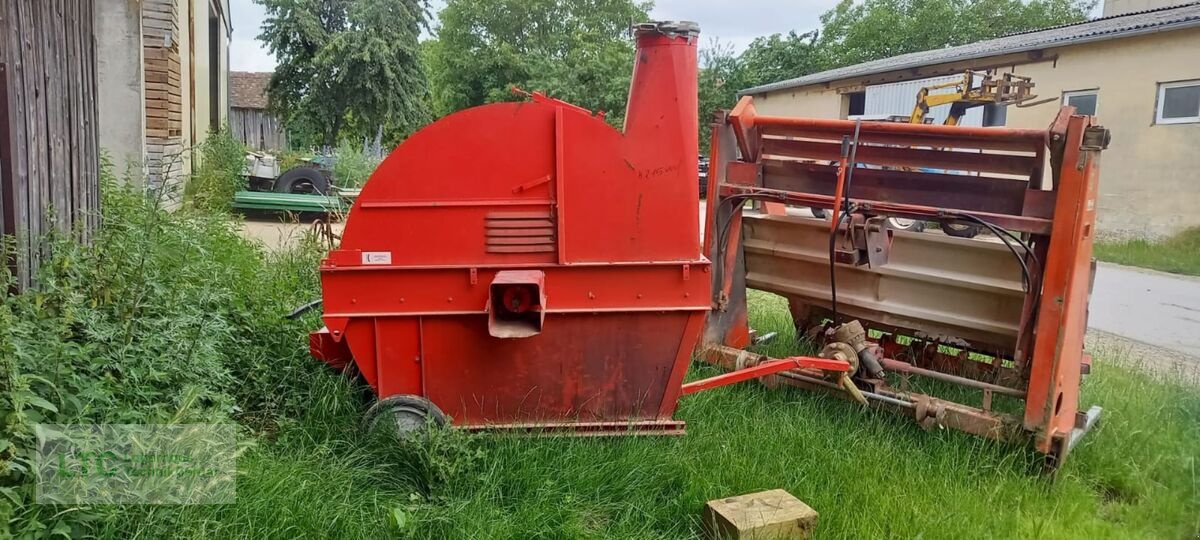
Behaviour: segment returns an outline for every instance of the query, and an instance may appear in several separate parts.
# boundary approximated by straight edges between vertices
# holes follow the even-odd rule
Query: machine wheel
[[[329,189],[329,179],[317,168],[305,166],[299,166],[286,171],[275,180],[273,191],[283,193],[314,194],[326,195]]]
[[[378,401],[368,409],[363,421],[367,431],[386,430],[398,436],[406,436],[423,430],[431,425],[439,427],[448,425],[448,418],[437,406],[427,399],[419,396],[402,394],[388,397]]]
[[[890,228],[896,230],[903,230],[917,232],[923,231],[925,227],[925,223],[922,221],[913,219],[899,218],[891,217],[893,218],[888,218],[887,222]]]
[[[947,222],[943,222],[941,225],[942,230],[949,236],[963,238],[974,238],[980,231],[980,227],[975,225],[967,225]]]
[[[814,217],[820,219],[825,219],[828,215],[825,209],[819,208],[809,208]]]

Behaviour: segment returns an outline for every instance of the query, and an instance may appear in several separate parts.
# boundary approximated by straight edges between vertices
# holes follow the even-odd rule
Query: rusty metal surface
[[[948,208],[907,203],[895,203],[884,200],[869,199],[852,196],[847,199],[851,206],[876,215],[933,221],[950,221],[971,226],[971,222],[955,218],[954,214],[963,212],[963,209]],[[828,209],[833,207],[835,197],[818,193],[794,192],[786,190],[724,184],[720,188],[721,196],[749,196],[797,206]],[[1052,228],[1052,221],[1049,217],[1033,215],[1033,208],[1025,215],[1018,215],[980,211],[968,212],[977,217],[1014,232],[1048,235]]]
[[[832,305],[830,259],[838,264],[836,324],[859,318],[870,333],[871,347],[895,375],[856,376],[863,395],[887,407],[914,411],[921,425],[949,427],[996,439],[1029,437],[1052,464],[1061,463],[1073,441],[1081,378],[1087,363],[1081,340],[1086,325],[1095,189],[1100,153],[1110,141],[1107,131],[1065,106],[1046,130],[979,128],[783,117],[758,115],[751,97],[744,97],[730,114],[727,128],[715,144],[739,146],[740,158],[726,166],[727,179],[717,184],[718,205],[728,200],[738,209],[714,224],[728,238],[713,245],[724,288],[737,281],[741,269],[731,261],[744,261],[745,285],[785,296],[797,327],[819,342],[826,338]],[[977,227],[987,231],[981,239],[958,239],[939,234],[898,231],[890,243],[881,235],[869,238],[870,223],[883,217],[898,217]],[[749,200],[776,206],[781,204],[845,210],[842,230],[830,230],[830,223],[779,214],[742,216],[742,203]],[[907,391],[909,377],[923,377],[981,393],[981,409]],[[777,376],[808,387],[837,391],[841,388],[812,374],[785,372]],[[994,396],[1025,401],[1020,417],[993,411]],[[898,377],[901,389],[888,386]],[[734,345],[710,340],[705,345]]]
[[[936,233],[894,232],[888,263],[879,267],[844,265],[838,266],[838,288],[839,310],[854,318],[864,319],[902,328],[924,329],[921,336],[941,337],[940,341],[967,345],[972,342],[1010,348],[1014,345],[1024,297],[1019,266],[1002,244],[980,240],[955,238]],[[829,308],[828,225],[825,221],[792,216],[747,215],[743,222],[747,285],[823,308]]]
[[[493,431],[536,437],[553,437],[567,435],[574,437],[646,436],[685,436],[685,423],[681,421],[646,421],[600,422],[560,421],[556,422],[513,423],[484,424],[473,426],[462,426],[468,432]]]
[[[1055,185],[1059,195],[1055,212],[1055,225],[1050,237],[1042,283],[1042,300],[1039,304],[1029,377],[1029,389],[1024,419],[1026,429],[1038,431],[1037,448],[1061,461],[1071,447],[1067,442],[1074,428],[1084,361],[1083,342],[1086,326],[1092,269],[1091,259],[1100,165],[1100,151],[1108,139],[1107,130],[1094,123],[1092,117],[1071,115],[1063,135],[1064,151],[1060,161],[1062,165]]]
[[[858,392],[873,407],[895,411],[911,418],[925,429],[945,427],[1000,441],[1015,440],[1021,433],[1020,420],[1012,416],[892,388],[881,382],[876,381],[865,385],[869,388]],[[775,377],[764,379],[764,384],[782,384],[803,389],[824,392],[843,399],[854,400],[854,396],[836,383],[826,379],[820,371],[809,369],[792,369],[780,373]],[[701,353],[700,358],[709,363],[725,369],[738,369],[747,355],[756,356],[751,353],[723,347],[712,347]]]
[[[853,198],[925,206],[952,208],[964,211],[1021,215],[1027,184],[1026,180],[895,170],[860,168],[854,172]],[[763,187],[767,189],[802,192],[812,194],[833,196],[837,171],[836,166],[810,162],[779,160],[763,160]]]
[[[848,361],[828,358],[798,356],[780,359],[767,359],[751,366],[741,367],[732,372],[696,381],[683,385],[682,390],[682,395],[687,395],[702,391],[762,377],[766,377],[783,371],[803,369],[842,373],[848,372],[851,368]]]

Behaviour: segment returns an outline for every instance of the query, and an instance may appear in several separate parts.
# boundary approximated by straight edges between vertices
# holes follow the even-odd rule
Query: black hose
[[[842,191],[842,208],[832,208],[834,213],[832,226],[829,238],[828,252],[832,319],[835,327],[838,323],[839,318],[838,309],[836,279],[836,267],[835,256],[836,238],[839,230],[843,215],[848,215],[850,211],[850,188],[856,163],[856,153],[860,134],[861,120],[856,120],[853,137],[850,143],[845,182]],[[842,139],[845,146],[846,140]]]
[[[723,283],[725,269],[723,264],[724,258],[732,231],[732,219],[728,219],[721,223],[721,229],[715,239],[716,251],[713,255],[713,262],[717,269],[714,274],[716,283]],[[722,205],[728,202],[733,202],[730,217],[732,218],[732,212],[736,211],[738,205],[743,204],[748,200],[775,201],[786,200],[777,195],[759,194],[736,194],[718,200],[715,215],[716,219],[720,220]]]
[[[1039,271],[1041,267],[1036,255],[1029,245],[1006,229],[986,221],[974,215],[965,213],[954,213],[953,215],[976,223],[986,228],[1001,240],[1018,261],[1021,266],[1023,274],[1023,288],[1025,292],[1029,292],[1032,282],[1030,269],[1026,261],[1026,257],[1033,261]],[[1021,246],[1025,252],[1025,256],[1017,253],[1014,242]]]
[[[290,313],[284,316],[286,319],[291,320],[297,319],[306,313],[321,306],[324,300],[320,299],[317,299],[309,302],[298,307]]]

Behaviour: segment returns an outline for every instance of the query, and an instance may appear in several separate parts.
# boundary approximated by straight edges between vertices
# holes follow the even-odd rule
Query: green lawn
[[[1153,242],[1142,240],[1133,240],[1118,242],[1097,242],[1094,246],[1094,256],[1100,260],[1125,265],[1141,267],[1173,273],[1200,276],[1200,227],[1186,230],[1164,240]]]
[[[1074,452],[1054,483],[1036,474],[1038,459],[1026,449],[992,443],[948,430],[925,433],[908,420],[887,413],[866,411],[848,402],[793,390],[769,391],[752,382],[683,398],[678,416],[688,422],[688,435],[674,438],[522,438],[442,432],[404,443],[364,438],[355,425],[366,403],[361,392],[337,375],[315,376],[311,387],[293,389],[306,394],[311,405],[305,416],[282,426],[271,440],[263,439],[241,460],[236,505],[134,508],[99,531],[106,537],[263,538],[691,538],[700,534],[699,511],[707,499],[782,487],[820,511],[819,538],[1196,538],[1200,531],[1200,393],[1196,388],[1115,365],[1100,355],[1084,390],[1084,402],[1106,407],[1100,426]],[[776,352],[792,339],[785,308],[778,297],[752,295],[755,327],[781,332]],[[696,365],[691,377],[713,374],[712,368]]]

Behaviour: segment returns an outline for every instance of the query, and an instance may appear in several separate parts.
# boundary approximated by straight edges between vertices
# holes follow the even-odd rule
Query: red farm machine
[[[1065,109],[1049,130],[984,129],[758,116],[750,97],[715,122],[706,234],[701,241],[697,177],[697,27],[691,23],[659,22],[635,26],[637,52],[623,132],[610,127],[599,114],[535,93],[528,102],[491,104],[451,114],[414,134],[379,166],[350,211],[340,246],[321,263],[325,327],[311,334],[312,354],[339,369],[353,364],[379,397],[367,419],[407,431],[435,421],[474,430],[559,431],[585,435],[682,434],[684,423],[673,418],[680,396],[725,384],[764,378],[837,393],[864,403],[904,411],[927,426],[937,424],[999,439],[1031,434],[1039,450],[1059,459],[1096,414],[1076,416],[1080,375],[1088,364],[1083,348],[1098,159],[1107,132]],[[743,350],[752,343],[746,316],[747,286],[787,296],[797,324],[825,345],[821,355],[771,359]],[[883,223],[889,216],[985,225],[1001,239],[994,242],[892,232]],[[959,404],[916,393],[905,382],[912,376],[959,384],[983,393],[980,407]],[[728,368],[728,374],[684,384],[693,355]],[[779,203],[838,210],[830,222],[787,216]],[[993,395],[1024,401],[1023,415],[992,411]],[[744,213],[746,201],[769,201],[767,216]]]

